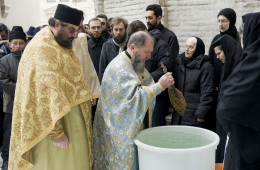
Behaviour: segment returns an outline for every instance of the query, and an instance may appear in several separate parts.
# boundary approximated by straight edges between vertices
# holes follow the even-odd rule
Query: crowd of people
[[[165,118],[168,114],[172,115],[171,125],[185,125],[209,129],[217,133],[220,137],[220,142],[216,154],[216,163],[224,163],[224,170],[260,170],[260,127],[258,123],[260,119],[259,91],[260,83],[260,13],[250,13],[243,16],[243,23],[237,32],[236,25],[236,12],[230,8],[225,8],[216,15],[220,33],[213,38],[207,55],[203,40],[198,37],[187,37],[184,53],[179,51],[178,37],[161,23],[162,15],[162,9],[160,5],[154,4],[148,5],[144,12],[146,25],[138,19],[129,23],[126,18],[120,17],[109,18],[104,14],[99,14],[84,24],[84,12],[59,3],[53,17],[49,19],[48,24],[40,27],[31,27],[25,32],[21,26],[14,26],[10,31],[5,24],[0,23],[0,134],[1,156],[3,160],[2,170],[31,169],[73,169],[78,170],[93,169],[125,169],[138,170],[138,152],[134,140],[138,132],[147,128],[166,125]],[[186,109],[184,115],[180,115],[171,104],[167,90],[172,84],[181,91],[186,101]],[[161,62],[167,67],[168,72],[164,73]]]

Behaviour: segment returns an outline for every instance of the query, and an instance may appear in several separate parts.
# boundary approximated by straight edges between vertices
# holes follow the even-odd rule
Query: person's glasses
[[[15,46],[20,45],[21,46],[25,44],[25,42],[12,42],[11,44]]]
[[[185,48],[185,49],[189,49],[190,50],[195,49],[193,48],[195,47],[191,46],[186,45]]]
[[[95,29],[100,30],[101,28],[101,26],[94,26],[90,28],[93,30],[97,30]]]
[[[77,30],[74,28],[69,28],[69,30],[70,34],[74,34],[74,33],[78,34],[78,30]]]

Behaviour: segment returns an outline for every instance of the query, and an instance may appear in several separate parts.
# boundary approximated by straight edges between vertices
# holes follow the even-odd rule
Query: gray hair
[[[57,19],[56,19],[52,17],[50,18],[49,18],[48,22],[50,26],[54,27],[55,25],[55,23]],[[62,27],[63,26],[67,26],[67,23],[65,22],[61,22],[63,21],[57,20],[60,21]]]
[[[191,41],[195,44],[195,48],[196,50],[197,43],[197,39],[195,37],[192,37],[188,38],[186,42]]]
[[[152,36],[148,33],[143,31],[140,31],[136,32],[131,35],[127,44],[127,48],[128,48],[132,45],[130,44],[134,44],[138,47],[141,47],[145,45],[146,41],[146,40],[150,40],[154,45],[154,40]]]

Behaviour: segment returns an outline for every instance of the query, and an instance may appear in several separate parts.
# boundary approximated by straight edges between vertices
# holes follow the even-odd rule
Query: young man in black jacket
[[[159,29],[161,33],[161,38],[167,42],[169,47],[169,52],[172,59],[175,63],[175,60],[179,53],[179,47],[178,40],[175,34],[170,30],[163,26],[161,22],[162,16],[162,9],[160,5],[156,4],[150,4],[152,5],[148,5],[146,9],[146,13],[145,16],[148,29],[148,31],[150,31],[154,29]]]

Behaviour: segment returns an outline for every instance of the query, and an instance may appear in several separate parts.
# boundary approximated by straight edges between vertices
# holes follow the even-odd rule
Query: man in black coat
[[[108,19],[106,15],[104,14],[100,14],[95,17],[101,21],[101,23],[102,37],[106,39],[107,40],[111,38],[111,36],[107,29],[107,23]]]
[[[90,18],[88,25],[89,23],[90,31],[90,37],[88,41],[88,50],[92,61],[97,74],[98,76],[99,71],[99,67],[101,52],[103,44],[107,41],[102,35],[102,28],[101,30],[102,25],[100,20],[96,18],[92,18],[91,20]],[[95,104],[96,105],[92,106],[92,122],[93,124],[96,109],[97,105]]]
[[[148,71],[152,76],[155,82],[157,82],[164,73],[162,68],[161,67],[160,63],[162,62],[167,68],[171,68],[172,64],[172,62],[169,53],[169,48],[168,43],[161,38],[161,34],[160,30],[156,29],[152,29],[154,30],[149,31],[150,35],[154,38],[155,41],[154,48],[153,52],[151,53],[151,57],[150,59],[146,61],[145,66]],[[168,111],[168,107],[170,106],[169,102],[168,91],[166,90],[156,97],[156,104],[153,112],[152,121],[152,125],[153,127],[160,126],[165,126],[166,124],[165,116],[167,115]]]
[[[154,29],[159,29],[161,33],[161,38],[167,42],[169,47],[169,52],[173,62],[175,62],[176,59],[179,53],[179,47],[178,40],[175,34],[170,30],[165,27],[161,24],[162,14],[162,9],[160,5],[156,4],[150,4],[152,5],[148,5],[146,9],[146,14],[145,16],[148,29],[148,31],[150,31]]]
[[[126,45],[127,41],[126,31],[128,24],[127,20],[123,19],[125,18],[118,17],[114,17],[116,18],[113,18],[110,25],[113,33],[113,37],[103,44],[103,46],[101,52],[99,68],[99,74],[98,72],[100,84],[101,82],[102,84],[102,78],[105,70],[107,66],[118,54],[122,52],[126,49]]]
[[[22,27],[18,26],[14,26],[12,30],[9,35],[9,45],[11,49],[11,53],[3,57],[0,61],[0,84],[3,89],[4,92],[3,96],[4,102],[3,111],[5,112],[4,123],[4,136],[2,154],[1,154],[3,161],[2,170],[7,170],[8,168],[9,149],[11,132],[12,118],[12,113],[14,98],[17,76],[18,67],[21,57],[23,51],[26,45],[26,36],[24,32],[23,31]]]
[[[88,49],[97,74],[99,73],[99,65],[101,52],[103,44],[106,42],[106,39],[102,37],[101,21],[100,20],[96,18],[93,18],[89,20],[90,34],[90,38],[88,41]]]

